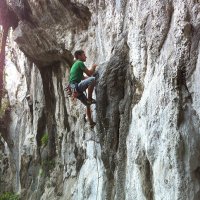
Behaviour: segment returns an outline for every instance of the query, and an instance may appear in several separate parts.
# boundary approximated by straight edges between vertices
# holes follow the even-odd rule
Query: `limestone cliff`
[[[200,24],[200,2],[196,0],[154,0],[150,1],[134,0],[96,1],[84,0],[0,0],[0,22],[3,34],[1,51],[0,74],[1,78],[0,87],[1,104],[0,121],[0,194],[8,191],[18,193],[23,200],[47,200],[81,200],[85,199],[92,200],[154,200],[200,200],[200,109],[199,102],[200,92],[199,88],[200,66],[199,54]],[[87,66],[97,63],[99,67],[96,76],[97,82],[95,92],[97,104],[92,106],[93,117],[97,123],[96,127],[92,130],[85,120],[85,107],[78,101],[73,100],[67,96],[64,89],[67,85],[69,69],[73,61],[73,52],[78,49],[84,49],[87,56]],[[5,92],[2,84],[3,77]]]

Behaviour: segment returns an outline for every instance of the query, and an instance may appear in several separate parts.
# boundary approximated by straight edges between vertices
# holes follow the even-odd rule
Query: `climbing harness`
[[[65,89],[69,97],[72,96],[74,100],[75,99],[79,99],[85,106],[91,106],[89,105],[94,104],[97,102],[94,99],[88,100],[85,94],[83,93],[85,92],[79,91],[78,87],[78,83],[72,83],[74,84],[70,84],[65,88],[67,89]]]

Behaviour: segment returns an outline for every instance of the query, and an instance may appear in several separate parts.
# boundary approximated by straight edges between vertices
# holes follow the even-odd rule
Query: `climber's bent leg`
[[[78,87],[79,91],[83,92],[84,91],[91,85],[94,85],[95,83],[95,77],[89,77],[81,81],[78,85]]]

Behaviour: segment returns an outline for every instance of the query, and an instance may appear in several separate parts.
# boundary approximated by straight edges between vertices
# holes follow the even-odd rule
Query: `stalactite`
[[[1,106],[1,101],[3,94],[3,75],[5,60],[5,51],[6,41],[8,33],[9,27],[7,26],[3,26],[3,30],[2,41],[1,45],[0,60],[0,108]]]
[[[4,76],[4,72],[5,58],[5,49],[7,37],[8,36],[9,26],[3,26],[3,29],[1,41],[0,58],[0,110],[2,110],[2,100],[4,93],[4,79],[3,81]],[[4,121],[4,117],[5,117],[7,116],[2,116],[2,119],[0,119],[0,132],[6,141],[7,141],[6,138],[6,133],[5,135],[6,129]]]

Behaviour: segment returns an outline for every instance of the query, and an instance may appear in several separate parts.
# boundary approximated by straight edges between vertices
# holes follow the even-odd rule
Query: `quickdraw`
[[[72,96],[73,98],[77,98],[79,96],[79,92],[77,90],[77,84],[70,84],[66,87],[65,91],[66,90],[68,96]]]

